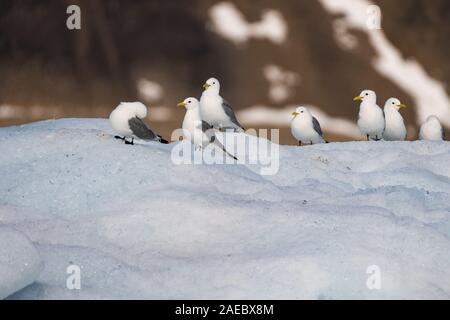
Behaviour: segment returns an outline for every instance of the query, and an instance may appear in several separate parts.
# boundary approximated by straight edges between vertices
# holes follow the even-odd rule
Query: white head
[[[212,77],[207,80],[203,86],[203,89],[204,87],[205,91],[209,91],[217,93],[219,93],[220,89],[220,84],[218,80],[216,78]]]
[[[426,122],[435,123],[439,124],[440,126],[440,121],[438,117],[434,115],[431,115],[426,118]]]
[[[137,117],[143,119],[147,116],[147,108],[143,103],[139,102],[121,102],[120,105],[132,111],[136,116]]]
[[[187,98],[181,102],[177,104],[177,106],[184,107],[188,110],[192,110],[197,108],[199,107],[199,103],[198,99],[197,99],[193,97],[188,97],[190,98]]]
[[[297,107],[295,111],[293,112],[292,113],[293,118],[300,117],[303,119],[311,119],[312,117],[311,113],[310,112],[306,107],[300,106],[301,107]]]
[[[374,103],[376,103],[376,94],[374,91],[370,90],[363,90],[358,96],[354,97],[353,101],[368,101]]]
[[[390,97],[385,103],[385,107],[393,107],[397,110],[399,110],[401,108],[406,108],[406,105],[400,102],[400,100],[396,98]]]

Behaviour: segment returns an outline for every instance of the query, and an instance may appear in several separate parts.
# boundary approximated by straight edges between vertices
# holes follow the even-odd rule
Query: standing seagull
[[[219,140],[215,137],[214,130],[209,124],[201,120],[200,113],[199,102],[196,98],[190,97],[176,105],[186,108],[186,113],[183,122],[182,128],[185,133],[188,137],[191,142],[196,147],[202,148],[209,143],[213,143],[223,150],[225,153],[237,161],[237,158],[228,152]]]
[[[445,136],[443,128],[439,120],[436,116],[432,115],[427,118],[425,122],[421,125],[419,133],[419,139],[422,140],[440,141],[445,140]]]
[[[205,121],[213,127],[221,130],[232,129],[235,131],[245,131],[238,121],[230,104],[220,96],[220,84],[218,80],[214,78],[209,78],[203,86],[204,90],[200,99],[200,113],[201,119]]]
[[[359,111],[358,119],[357,123],[360,130],[367,138],[367,140],[374,140],[376,141],[381,140],[385,127],[385,123],[383,111],[376,103],[376,95],[374,91],[370,90],[365,90],[360,93],[361,94],[353,99],[355,101],[361,101]]]
[[[116,139],[121,139],[127,144],[134,145],[134,137],[136,137],[145,140],[152,140],[167,144],[168,142],[148,128],[143,120],[147,115],[147,109],[145,105],[140,102],[121,102],[111,113],[109,119],[112,127],[119,135],[115,136]],[[128,141],[127,138],[131,138],[131,141]]]
[[[406,139],[406,129],[403,118],[399,111],[400,108],[405,108],[406,106],[405,104],[401,103],[399,99],[395,98],[389,98],[386,102],[384,106],[385,126],[385,130],[383,134],[383,139],[389,141],[394,141],[398,140],[402,141]]]
[[[322,143],[328,143],[324,139],[320,125],[317,119],[311,115],[310,111],[305,107],[299,107],[292,114],[293,118],[291,122],[291,131],[292,135],[296,138],[300,146],[307,143],[311,144]]]

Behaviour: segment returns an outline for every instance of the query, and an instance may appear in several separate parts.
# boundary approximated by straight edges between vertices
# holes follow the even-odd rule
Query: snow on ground
[[[370,42],[378,55],[372,63],[375,69],[381,74],[387,77],[394,83],[407,92],[414,100],[417,108],[418,124],[423,123],[428,116],[435,115],[439,117],[442,123],[446,126],[450,126],[450,97],[447,95],[444,84],[429,76],[423,66],[413,58],[406,59],[402,57],[401,53],[387,38],[382,29],[382,23],[380,29],[373,29],[368,27],[373,18],[373,2],[366,0],[349,0],[345,1],[325,0],[318,0],[329,13],[343,16],[338,18],[339,23],[335,27],[336,34],[338,43],[348,43],[350,48],[356,46],[351,36],[344,31],[351,29],[356,29],[366,33]]]
[[[354,298],[450,298],[450,153],[448,142],[360,142],[334,143],[304,147],[280,146],[280,166],[277,175],[263,177],[246,165],[176,165],[171,162],[171,149],[177,144],[163,145],[151,142],[130,146],[115,140],[107,120],[65,119],[40,122],[18,127],[0,128],[0,224],[21,231],[31,239],[44,263],[44,269],[33,284],[10,297],[15,299],[139,298],[239,299],[290,298],[331,299]],[[70,264],[81,267],[81,290],[66,289],[67,268]],[[374,265],[380,269],[380,290],[367,289],[368,268]],[[0,241],[0,251],[11,246],[8,242]],[[15,276],[23,277],[18,267]],[[29,254],[13,251],[23,257]]]
[[[38,253],[33,245],[26,236],[14,230],[15,229],[0,226],[0,300],[32,283],[37,279],[42,268],[41,260]]]

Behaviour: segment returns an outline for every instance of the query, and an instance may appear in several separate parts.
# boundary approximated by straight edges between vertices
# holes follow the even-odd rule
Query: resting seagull
[[[376,103],[376,95],[374,91],[370,90],[363,90],[361,94],[353,99],[355,101],[361,101],[359,111],[358,119],[357,123],[360,130],[367,138],[367,140],[373,140],[377,141],[382,139],[383,134],[385,127],[385,121],[383,111]]]
[[[421,125],[419,133],[419,139],[421,140],[440,141],[445,140],[445,137],[444,130],[439,120],[436,116],[432,115],[427,118],[425,122]]]
[[[298,142],[300,146],[303,144],[307,144],[328,143],[323,137],[322,131],[320,125],[318,121],[310,112],[306,107],[299,107],[292,113],[293,117],[291,124],[291,132]]]
[[[201,119],[205,121],[213,127],[221,130],[232,129],[235,131],[245,131],[238,121],[230,104],[220,96],[220,84],[218,80],[214,78],[209,78],[203,86],[204,90],[200,99],[200,113]]]
[[[383,134],[383,139],[389,141],[402,141],[406,139],[406,129],[403,118],[399,111],[401,107],[405,109],[406,105],[401,103],[399,99],[395,98],[389,98],[386,102],[383,109],[385,118],[385,130]]]
[[[204,121],[201,120],[199,102],[196,98],[190,97],[177,104],[180,106],[186,108],[186,113],[184,118],[182,127],[185,134],[196,148],[199,147],[200,149],[209,144],[213,143],[223,150],[225,153],[237,161],[237,158],[230,154],[225,148],[222,144],[215,136],[213,127]]]
[[[147,108],[142,102],[121,102],[111,113],[109,118],[112,128],[120,135],[116,135],[115,138],[123,140],[127,144],[133,145],[135,137],[145,140],[149,140],[156,141],[167,144],[168,142],[148,128],[143,120],[147,115]],[[127,138],[131,138],[131,141],[128,141]]]

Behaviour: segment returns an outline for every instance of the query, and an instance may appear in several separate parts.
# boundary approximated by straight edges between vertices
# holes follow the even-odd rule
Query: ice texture
[[[25,235],[11,228],[0,226],[0,299],[6,298],[13,293],[23,288],[32,283],[37,279],[42,268],[42,263],[38,253],[34,246]]]
[[[446,142],[338,142],[304,147],[280,146],[280,166],[277,174],[269,176],[259,175],[254,165],[175,165],[171,160],[171,150],[177,143],[164,145],[153,142],[126,145],[115,139],[107,119],[63,119],[45,121],[16,127],[0,128],[0,225],[17,229],[31,239],[45,265],[34,284],[12,295],[13,299],[141,299],[417,299],[450,299],[450,145]],[[79,266],[81,271],[81,290],[69,290],[66,285],[69,265]],[[370,267],[375,265],[380,270],[380,288],[367,287]],[[24,257],[25,253],[1,240],[0,249]],[[25,277],[19,267],[12,276]]]

